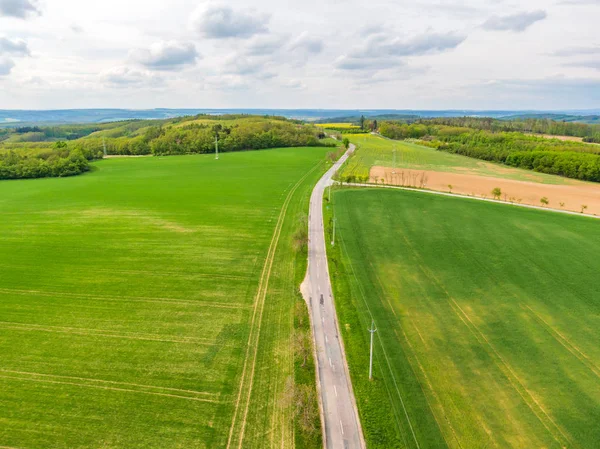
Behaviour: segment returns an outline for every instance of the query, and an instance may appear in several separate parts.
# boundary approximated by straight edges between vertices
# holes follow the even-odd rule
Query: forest
[[[497,119],[486,117],[448,117],[444,118],[419,119],[403,122],[406,124],[422,125],[426,127],[439,125],[453,127],[474,129],[493,132],[515,132],[559,136],[581,137],[587,142],[591,142],[600,143],[600,125],[593,125],[577,122],[558,121],[547,118]]]
[[[103,124],[69,125],[48,127],[28,126],[0,130],[0,179],[9,179],[72,176],[89,170],[89,161],[101,158],[105,155],[154,155],[158,156],[211,153],[215,151],[215,139],[219,144],[219,151],[224,152],[287,147],[320,146],[336,146],[325,139],[324,131],[316,127],[280,117],[263,117],[239,115],[217,116],[202,115],[164,120],[139,120]]]
[[[510,125],[506,130],[499,128],[496,120],[484,119],[459,118],[461,119],[437,119],[420,121],[412,124],[388,122],[380,123],[379,132],[382,136],[392,139],[416,139],[421,143],[439,150],[503,164],[515,167],[587,181],[600,182],[600,145],[560,140],[525,134],[523,128],[520,133],[510,129]],[[581,128],[579,134],[593,133],[596,125],[588,125],[565,123],[564,127],[574,125],[571,131]],[[551,130],[553,125],[549,124],[546,130]],[[557,124],[556,131],[564,124]]]

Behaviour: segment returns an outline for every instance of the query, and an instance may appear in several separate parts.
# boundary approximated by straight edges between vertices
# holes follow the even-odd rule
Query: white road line
[[[332,358],[329,358],[329,362],[331,367],[333,367],[333,365],[331,359]]]
[[[334,386],[334,391],[337,398],[338,396],[337,389],[335,385]]]
[[[340,419],[340,426],[342,435],[344,435],[344,429],[342,421]]]

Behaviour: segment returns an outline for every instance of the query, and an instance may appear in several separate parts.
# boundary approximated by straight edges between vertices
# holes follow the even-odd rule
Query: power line
[[[375,327],[374,321],[373,319],[371,329],[368,329],[371,335],[370,346],[370,355],[369,376],[369,380],[372,380],[372,376],[373,358],[373,343],[374,335],[377,330]]]

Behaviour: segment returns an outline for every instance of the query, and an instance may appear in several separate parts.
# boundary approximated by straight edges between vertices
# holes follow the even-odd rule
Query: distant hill
[[[600,115],[572,115],[568,114],[546,113],[535,113],[531,114],[520,114],[503,117],[500,119],[505,120],[545,119],[562,122],[575,122],[587,124],[600,124]]]
[[[362,114],[368,118],[375,118],[379,120],[408,120],[422,118],[464,117],[519,118],[550,118],[556,120],[575,121],[585,123],[600,123],[600,111],[527,111],[459,110],[401,110],[379,109],[356,109],[352,110],[336,109],[210,109],[206,108],[190,109],[165,109],[161,108],[144,110],[128,109],[109,109],[75,109],[53,110],[0,110],[0,127],[8,127],[32,125],[43,125],[99,123],[138,119],[166,119],[183,116],[191,116],[201,114],[219,115],[228,114],[242,114],[272,116],[279,116],[310,121],[347,123],[358,120]]]

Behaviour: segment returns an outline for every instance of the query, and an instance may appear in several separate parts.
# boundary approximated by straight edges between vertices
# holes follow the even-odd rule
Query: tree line
[[[419,139],[421,143],[439,150],[535,171],[588,181],[600,182],[600,146],[554,139],[549,139],[528,135],[518,132],[496,132],[470,128],[437,124],[429,121],[411,124],[382,122],[379,129],[381,135],[393,139]],[[467,125],[469,121],[456,121],[455,123]],[[484,120],[476,120],[480,123]]]
[[[90,170],[89,160],[93,157],[91,154],[87,156],[79,149],[56,149],[37,152],[29,151],[17,151],[13,150],[4,152],[0,152],[0,180],[11,179],[21,179],[51,177],[64,177],[77,175]]]
[[[419,125],[430,126],[440,125],[444,126],[474,129],[493,132],[515,132],[561,136],[580,137],[589,142],[600,143],[600,125],[593,125],[577,122],[556,121],[548,118],[528,118],[508,120],[495,119],[484,117],[449,117],[445,118],[440,118],[420,119],[412,122]]]

